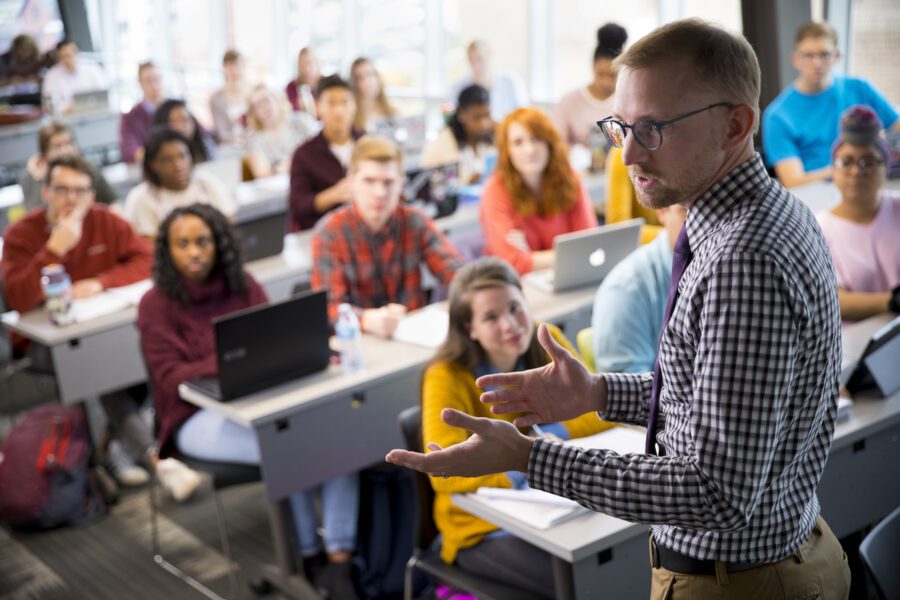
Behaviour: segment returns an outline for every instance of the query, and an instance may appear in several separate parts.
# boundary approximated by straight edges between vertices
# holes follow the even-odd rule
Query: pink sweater
[[[591,228],[598,225],[597,218],[584,185],[578,180],[580,192],[578,202],[567,211],[545,216],[532,215],[526,217],[516,212],[512,199],[506,190],[499,176],[495,174],[489,178],[485,184],[480,203],[480,219],[485,239],[486,253],[507,260],[521,275],[530,272],[533,268],[533,260],[531,252],[553,248],[553,239],[558,235]],[[531,253],[527,252],[507,242],[507,235],[512,230],[521,230],[524,234]]]

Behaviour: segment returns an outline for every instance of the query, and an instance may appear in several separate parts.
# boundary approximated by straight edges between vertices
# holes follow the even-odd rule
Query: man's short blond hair
[[[836,30],[829,24],[825,22],[815,21],[811,21],[799,27],[796,32],[795,37],[795,47],[800,44],[803,40],[811,38],[828,38],[836,48],[838,44],[838,38]]]
[[[637,41],[614,61],[614,67],[636,69],[649,68],[664,64],[684,61],[693,71],[697,83],[721,95],[717,100],[749,105],[754,111],[754,133],[759,128],[759,102],[761,82],[760,68],[755,52],[745,38],[699,19],[692,18],[673,22],[659,28]]]
[[[392,141],[384,137],[372,135],[367,135],[362,137],[355,143],[350,162],[350,171],[356,170],[360,163],[364,161],[374,161],[384,163],[395,162],[401,171],[403,158],[402,152],[398,145]]]

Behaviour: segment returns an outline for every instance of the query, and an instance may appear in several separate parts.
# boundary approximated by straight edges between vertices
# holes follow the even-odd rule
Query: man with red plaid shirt
[[[428,216],[414,208],[400,204],[403,176],[401,151],[392,141],[374,136],[365,136],[356,143],[352,154],[349,174],[354,198],[351,204],[335,211],[320,224],[312,240],[313,261],[312,288],[329,290],[329,315],[333,323],[337,319],[337,306],[343,302],[353,305],[360,319],[363,331],[390,338],[405,312],[425,306],[426,298],[421,282],[420,264],[424,262],[439,281],[448,285],[463,261],[457,252]]]

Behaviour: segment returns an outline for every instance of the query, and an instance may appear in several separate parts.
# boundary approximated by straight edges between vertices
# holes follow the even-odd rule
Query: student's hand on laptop
[[[491,410],[493,414],[526,413],[512,421],[518,427],[529,427],[536,424],[565,421],[590,412],[606,410],[607,386],[603,376],[590,373],[584,364],[576,358],[553,338],[545,324],[541,324],[538,334],[539,342],[551,357],[552,362],[542,367],[519,372],[485,375],[476,379],[476,385],[482,388],[501,388],[481,394],[481,401],[492,405]]]
[[[103,286],[99,279],[95,278],[89,278],[74,282],[72,286],[72,296],[76,299],[86,298],[97,294],[103,291]]]
[[[386,338],[390,338],[396,329],[400,321],[407,312],[405,306],[396,303],[392,303],[376,309],[368,309],[363,311],[362,320],[362,327],[364,331]]]
[[[519,229],[513,229],[506,233],[505,238],[508,244],[524,252],[528,252],[530,251],[524,231]]]

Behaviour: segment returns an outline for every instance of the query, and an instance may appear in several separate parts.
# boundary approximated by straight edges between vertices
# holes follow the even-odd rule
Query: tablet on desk
[[[867,345],[858,362],[851,369],[842,369],[842,373],[850,371],[845,386],[850,393],[854,394],[877,389],[883,397],[889,396],[900,389],[900,371],[897,367],[900,362],[900,317],[897,317],[874,334]]]

